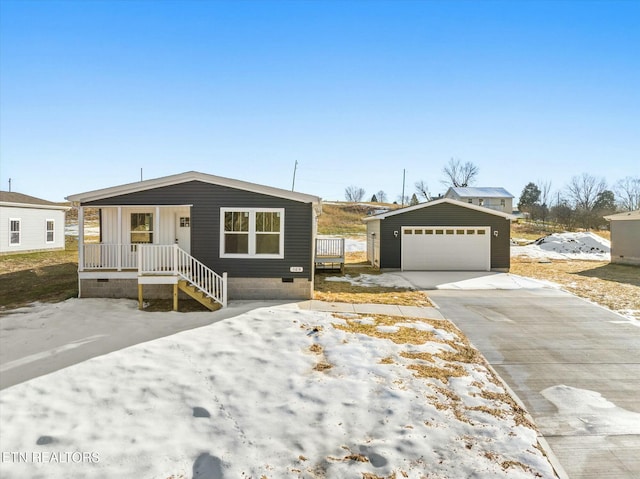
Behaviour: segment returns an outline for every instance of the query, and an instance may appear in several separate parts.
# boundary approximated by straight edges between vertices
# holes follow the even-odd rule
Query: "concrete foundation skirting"
[[[228,300],[258,299],[262,300],[299,299],[312,299],[313,291],[313,283],[306,279],[295,279],[285,282],[280,278],[228,278]],[[106,279],[80,279],[80,297],[87,298],[123,298],[138,299],[138,284],[137,279],[119,279],[110,278]],[[143,287],[145,299],[172,299],[173,284],[145,284]],[[180,297],[188,297],[181,292]]]
[[[301,278],[294,278],[293,281],[284,282],[282,278],[228,278],[228,297],[230,300],[237,299],[265,300],[276,299],[312,299],[313,293],[313,283],[307,279]]]

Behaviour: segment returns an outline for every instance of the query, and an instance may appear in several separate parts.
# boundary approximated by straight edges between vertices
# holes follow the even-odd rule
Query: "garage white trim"
[[[465,226],[412,226],[410,227],[402,227],[401,235],[401,262],[403,271],[416,270],[490,271],[491,259],[491,232],[490,227]]]

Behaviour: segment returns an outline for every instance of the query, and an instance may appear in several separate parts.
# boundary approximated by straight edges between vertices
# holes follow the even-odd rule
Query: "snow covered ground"
[[[423,478],[483,477],[510,478],[555,477],[548,462],[537,447],[536,434],[506,400],[503,388],[483,366],[436,357],[439,352],[454,353],[462,342],[444,321],[422,322],[400,317],[380,325],[375,317],[349,316],[335,317],[330,313],[299,310],[295,304],[262,308],[207,326],[127,348],[0,391],[1,452],[0,475],[4,478],[155,478],[159,479],[280,478]],[[102,314],[93,301],[71,300],[75,316]],[[448,382],[416,375],[430,366],[452,371]],[[369,328],[374,334],[361,334],[351,327]],[[418,341],[397,341],[401,337],[423,337]],[[47,308],[38,308],[34,313],[46,318]]]
[[[511,245],[511,257],[524,256],[537,259],[564,259],[610,261],[610,242],[607,240],[591,232],[579,232],[577,233],[556,233],[542,238],[530,244],[523,246]]]

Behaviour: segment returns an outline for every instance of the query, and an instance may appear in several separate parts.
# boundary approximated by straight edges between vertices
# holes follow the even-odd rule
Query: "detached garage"
[[[367,226],[367,257],[372,264],[382,269],[421,270],[498,271],[508,271],[510,267],[510,222],[513,216],[501,212],[447,198],[438,200],[369,217],[363,220]]]

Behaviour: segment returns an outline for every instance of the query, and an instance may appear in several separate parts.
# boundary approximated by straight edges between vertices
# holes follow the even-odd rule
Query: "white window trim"
[[[55,220],[53,219],[46,219],[45,222],[45,243],[47,244],[51,244],[55,243]],[[48,239],[48,235],[49,231],[53,232],[52,233],[52,238],[53,238],[50,242]],[[48,230],[48,224],[50,221],[53,225],[53,226],[52,230]]]
[[[220,211],[220,258],[265,259],[284,259],[284,242],[285,220],[285,208],[257,208],[235,207],[222,207]],[[248,254],[227,253],[224,251],[225,245],[225,212],[249,212]],[[256,213],[263,212],[269,213],[273,212],[280,213],[279,254],[256,254]]]
[[[15,246],[13,247],[21,246],[22,233],[21,222],[21,218],[9,218],[9,239],[8,237],[10,247]],[[18,222],[18,242],[16,243],[12,242],[12,234],[14,233],[11,229],[11,223],[15,221],[15,222]]]

